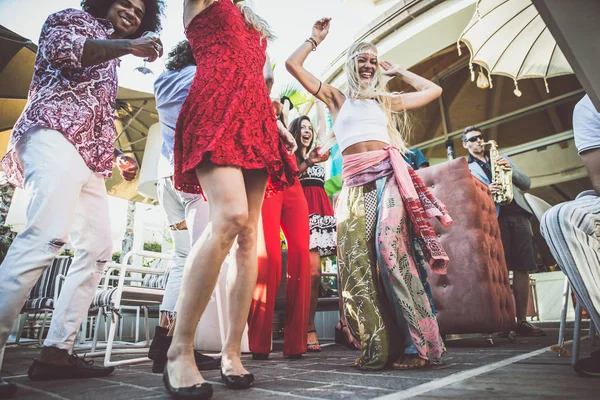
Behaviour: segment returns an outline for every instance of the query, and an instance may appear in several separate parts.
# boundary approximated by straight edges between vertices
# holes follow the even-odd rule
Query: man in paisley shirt
[[[115,131],[114,118],[118,86],[116,70],[120,57],[128,54],[154,61],[163,53],[159,39],[141,36],[146,31],[159,32],[164,0],[85,0],[81,2],[82,10],[68,9],[50,15],[42,28],[28,102],[14,128],[2,166],[10,182],[25,189],[28,197],[26,229],[16,237],[0,268],[0,349],[5,345],[13,325],[30,291],[44,270],[58,253],[70,234],[76,253],[56,304],[48,335],[39,358],[32,365],[29,371],[30,379],[75,378],[105,376],[114,369],[91,365],[71,354],[75,337],[94,295],[105,265],[112,255],[108,202],[104,179],[111,176],[115,160],[124,179],[134,180],[138,167],[135,161],[114,148]],[[0,396],[14,391],[15,386],[0,379]]]

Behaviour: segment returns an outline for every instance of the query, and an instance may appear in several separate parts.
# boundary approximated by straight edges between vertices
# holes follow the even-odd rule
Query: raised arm
[[[327,131],[327,121],[325,111],[325,106],[323,102],[317,99],[315,102],[316,109],[317,123],[317,142],[321,142],[321,140],[325,138]]]
[[[283,120],[285,126],[289,126],[289,112],[293,106],[291,102],[288,97],[283,97],[281,100],[283,106],[282,110]]]
[[[426,105],[439,97],[442,93],[442,88],[429,80],[398,66],[394,66],[390,63],[386,61],[381,61],[380,65],[384,70],[384,75],[395,77],[399,77],[418,91],[416,92],[405,93],[394,96],[392,103],[393,112],[400,112],[419,108]]]
[[[196,15],[203,11],[212,4],[216,0],[184,0],[184,8],[183,17],[184,27],[186,28],[192,20]],[[234,0],[235,4],[241,0]]]
[[[336,114],[346,98],[339,90],[328,84],[322,82],[316,77],[305,69],[303,64],[310,53],[318,47],[321,42],[325,39],[329,32],[330,22],[331,18],[322,18],[313,25],[311,37],[304,42],[286,61],[286,68],[292,76],[294,76],[307,91],[326,104],[332,113]]]
[[[145,37],[134,39],[95,40],[88,37],[91,33],[86,26],[78,22],[79,14],[70,10],[66,10],[50,15],[43,26],[40,38],[39,54],[55,67],[66,70],[83,68],[102,63],[128,54],[132,54],[139,57],[146,57],[153,62],[162,52],[162,45],[159,40],[155,40]]]
[[[95,40],[87,39],[84,44],[81,60],[81,66],[86,67],[99,64],[128,54],[143,58],[147,58],[149,63],[155,61],[158,57],[162,56],[163,52],[162,45],[159,39],[154,40],[147,37],[141,37],[136,39],[99,40]]]

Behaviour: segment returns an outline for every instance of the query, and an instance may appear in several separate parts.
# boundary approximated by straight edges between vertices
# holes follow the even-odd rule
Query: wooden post
[[[597,110],[600,112],[600,47],[597,42],[600,37],[600,0],[531,0],[539,12],[586,92],[590,97]]]

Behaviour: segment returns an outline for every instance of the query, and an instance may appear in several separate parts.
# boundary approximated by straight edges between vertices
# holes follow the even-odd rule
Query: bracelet
[[[307,42],[311,43],[313,47],[312,51],[316,51],[316,49],[318,45],[316,41],[311,37],[310,37],[304,41]]]
[[[320,91],[322,86],[322,82],[320,81],[319,81],[319,87],[317,91],[313,96],[315,96],[316,97]]]

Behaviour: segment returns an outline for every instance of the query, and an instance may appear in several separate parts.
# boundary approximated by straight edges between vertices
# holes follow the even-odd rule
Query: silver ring
[[[162,51],[162,46],[160,44],[156,43],[154,45],[155,50],[160,53],[161,49]]]

